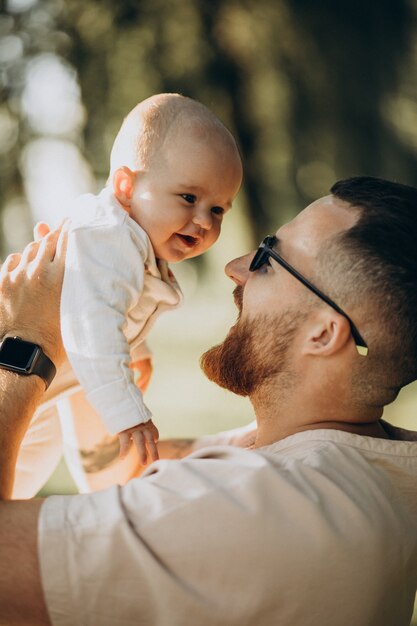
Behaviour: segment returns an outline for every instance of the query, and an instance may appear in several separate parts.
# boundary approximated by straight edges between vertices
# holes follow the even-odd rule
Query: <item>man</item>
[[[202,366],[211,379],[234,392],[251,397],[259,427],[251,450],[215,445],[178,461],[160,461],[123,487],[81,496],[53,496],[45,501],[3,502],[0,507],[0,616],[3,624],[131,625],[204,625],[401,626],[410,623],[417,578],[417,446],[415,434],[395,428],[380,419],[384,408],[417,373],[417,327],[415,320],[417,289],[417,189],[376,179],[358,178],[336,183],[328,196],[313,203],[264,242],[257,252],[230,262],[225,271],[236,282],[235,299],[241,315],[223,343],[203,355]],[[16,335],[40,345],[57,366],[63,357],[58,330],[58,303],[63,264],[62,235],[50,233],[38,249],[34,243],[22,255],[9,258],[0,276],[2,336]],[[17,448],[44,387],[40,376],[25,377],[0,369],[3,394],[0,415],[0,471],[3,498],[9,495]]]

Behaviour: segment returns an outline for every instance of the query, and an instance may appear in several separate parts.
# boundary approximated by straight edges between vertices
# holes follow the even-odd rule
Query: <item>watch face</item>
[[[32,343],[21,340],[8,337],[2,343],[0,351],[0,365],[4,365],[24,371],[29,371],[34,359],[38,352],[39,348]]]

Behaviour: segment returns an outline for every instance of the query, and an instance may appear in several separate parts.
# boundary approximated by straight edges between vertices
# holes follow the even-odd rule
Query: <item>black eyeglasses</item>
[[[344,316],[349,322],[351,333],[356,345],[356,348],[360,356],[367,356],[368,352],[368,348],[366,343],[361,336],[353,322],[345,312],[333,301],[316,287],[293,267],[282,258],[272,247],[278,242],[277,237],[273,236],[267,236],[263,241],[256,252],[248,271],[254,272],[268,262],[269,257],[271,257],[310,290],[340,314]]]

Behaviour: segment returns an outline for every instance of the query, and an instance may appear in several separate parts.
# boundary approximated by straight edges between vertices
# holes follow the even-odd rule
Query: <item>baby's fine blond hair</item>
[[[110,161],[110,178],[119,167],[126,166],[135,171],[149,169],[167,139],[174,139],[177,132],[187,132],[201,140],[220,140],[222,144],[227,146],[234,152],[239,152],[232,134],[216,116],[204,105],[190,98],[174,93],[164,93],[155,95],[139,103],[125,118],[113,144]]]

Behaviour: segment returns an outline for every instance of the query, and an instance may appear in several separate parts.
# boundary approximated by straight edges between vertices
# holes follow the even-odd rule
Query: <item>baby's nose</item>
[[[213,220],[211,212],[203,211],[196,211],[196,212],[193,217],[193,223],[197,225],[205,230],[209,230],[212,226]]]

